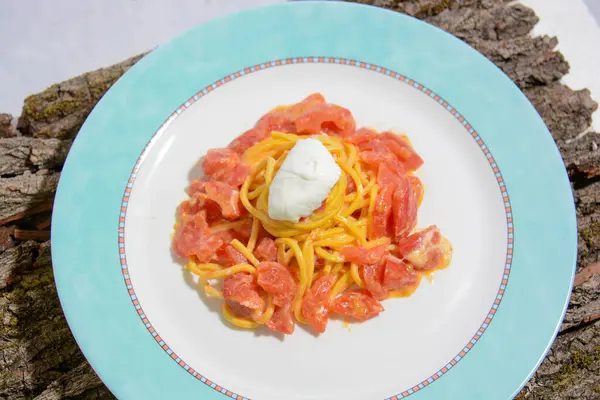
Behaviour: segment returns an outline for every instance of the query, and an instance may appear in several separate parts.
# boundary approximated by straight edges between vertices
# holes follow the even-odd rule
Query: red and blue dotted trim
[[[131,191],[138,171],[153,140],[163,132],[175,118],[198,100],[224,84],[248,74],[266,69],[284,65],[307,63],[324,63],[346,65],[365,69],[384,74],[407,84],[427,95],[451,113],[465,128],[482,150],[490,165],[498,183],[503,198],[507,221],[507,250],[504,273],[496,298],[490,309],[488,314],[476,333],[458,354],[445,365],[428,378],[407,390],[384,400],[397,400],[405,398],[416,392],[423,389],[440,378],[456,365],[473,347],[486,331],[498,309],[505,292],[508,282],[512,264],[514,244],[514,229],[511,205],[505,183],[497,163],[483,140],[463,116],[439,95],[417,82],[403,75],[383,67],[368,63],[350,59],[329,57],[311,57],[288,58],[272,61],[245,68],[214,82],[195,94],[170,115],[148,142],[137,161],[130,175],[125,190],[120,211],[118,232],[119,254],[123,277],[131,300],[144,325],[157,343],[169,356],[191,375],[208,386],[232,399],[245,400],[249,399],[226,389],[213,382],[193,369],[174,352],[154,328],[144,312],[136,294],[129,275],[124,241],[125,219]]]

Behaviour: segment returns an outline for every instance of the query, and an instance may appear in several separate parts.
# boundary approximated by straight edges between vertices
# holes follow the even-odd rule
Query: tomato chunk
[[[216,256],[216,252],[232,239],[229,232],[211,233],[206,220],[206,212],[203,211],[180,221],[175,232],[173,239],[173,249],[176,255],[182,258],[187,258],[193,256],[197,258],[199,262],[211,262]]]
[[[213,149],[209,150],[202,164],[202,167],[205,174],[214,180],[226,183],[238,189],[243,184],[247,177],[250,170],[249,166],[242,162],[240,155],[231,149],[226,148],[224,149]]]
[[[404,260],[408,262],[418,271],[427,271],[446,267],[450,262],[452,254],[452,248],[449,242],[440,232],[438,228],[434,225],[422,231],[414,233],[405,238],[398,241],[398,250]]]
[[[196,214],[201,211],[205,211],[207,216],[206,218],[209,225],[222,221],[222,216],[221,209],[218,203],[208,197],[205,193],[195,192],[188,202],[189,207],[187,212],[190,214]]]
[[[366,289],[372,294],[375,299],[380,300],[386,299],[388,296],[388,289],[383,285],[384,265],[383,261],[373,265],[365,265],[363,268],[363,278],[365,282]]]
[[[217,253],[217,262],[222,265],[228,267],[239,264],[244,264],[249,263],[245,256],[236,249],[231,245],[228,245],[220,249]]]
[[[362,127],[364,128],[360,128],[354,132],[347,135],[345,139],[347,142],[355,145],[359,145],[373,140],[378,137],[379,133],[373,129],[366,128]]]
[[[389,290],[402,290],[414,288],[419,282],[419,274],[408,264],[393,256],[388,256],[385,262],[383,281],[384,287]]]
[[[321,104],[304,113],[295,120],[296,132],[306,134],[320,134],[323,130],[327,133],[339,134],[343,136],[355,131],[356,125],[353,116],[349,110],[339,106],[331,104]]]
[[[349,290],[339,295],[334,299],[330,308],[330,311],[338,314],[356,319],[360,321],[364,321],[376,316],[381,312],[385,310],[384,309],[380,302],[374,298],[367,290]]]
[[[345,261],[355,263],[362,265],[372,265],[378,263],[387,253],[387,244],[383,244],[371,248],[367,248],[363,246],[351,247],[344,247],[341,252],[342,256],[344,257]]]
[[[265,303],[260,295],[258,286],[253,276],[244,272],[239,272],[226,278],[225,278],[223,286],[223,295],[225,299],[236,302],[243,306],[253,310],[259,310],[265,308]]]
[[[235,139],[227,147],[232,150],[239,155],[243,154],[249,148],[270,136],[270,132],[265,129],[251,128]]]
[[[393,195],[392,211],[394,228],[394,236],[398,239],[407,235],[416,227],[418,207],[416,194],[411,185],[411,181],[405,176],[399,176],[397,182],[396,188]]]
[[[253,313],[253,311],[247,307],[244,306],[240,304],[235,301],[227,300],[225,300],[225,302],[229,307],[232,313],[239,318],[252,319]]]
[[[254,252],[257,258],[261,261],[273,261],[271,262],[277,261],[277,248],[274,240],[268,237],[263,237],[260,241]]]
[[[292,315],[292,310],[291,303],[281,307],[276,307],[272,317],[266,324],[270,329],[274,331],[279,332],[286,334],[292,334],[295,328],[295,324]]]
[[[294,120],[290,114],[286,111],[282,111],[274,110],[265,115],[260,119],[256,125],[256,128],[260,130],[268,133],[267,138],[271,133],[273,131],[280,131],[290,133],[295,133],[295,125]]]
[[[415,197],[417,200],[417,205],[420,206],[422,202],[424,195],[424,190],[423,185],[421,181],[417,176],[411,175],[410,174],[409,178],[413,192],[415,193]]]
[[[393,195],[394,197],[395,186],[391,184],[381,187],[376,197],[371,222],[367,227],[367,235],[370,240],[374,240],[386,236],[393,236],[393,229],[391,217],[392,213]]]
[[[328,320],[330,296],[330,292],[336,280],[334,275],[328,274],[317,279],[310,290],[305,294],[302,305],[302,314],[313,329],[320,333],[325,331]]]
[[[220,182],[212,181],[206,183],[205,186],[206,194],[208,198],[214,201],[220,206],[222,215],[231,220],[235,219],[241,216],[245,211],[240,199],[239,191],[226,183]]]
[[[261,287],[268,293],[273,294],[273,303],[276,305],[282,307],[292,302],[297,290],[297,285],[292,275],[288,269],[282,265],[276,262],[261,262],[257,269],[257,284]]]
[[[287,107],[286,110],[293,120],[296,120],[300,116],[305,113],[321,105],[326,104],[326,101],[322,94],[318,93],[313,93],[305,98],[300,102],[291,106]]]
[[[408,171],[415,171],[423,165],[423,160],[414,150],[408,141],[403,136],[395,134],[391,132],[381,132],[381,137],[385,142],[386,145],[402,163]]]

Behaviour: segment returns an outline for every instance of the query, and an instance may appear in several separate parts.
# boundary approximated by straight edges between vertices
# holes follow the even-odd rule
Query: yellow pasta
[[[343,307],[354,307],[360,311],[360,304],[347,306],[373,288],[374,268],[384,267],[387,272],[391,261],[401,265],[401,260],[389,258],[390,253],[401,258],[399,247],[386,237],[372,239],[386,232],[384,207],[374,208],[381,204],[378,168],[372,161],[369,165],[364,144],[354,145],[359,140],[349,140],[348,132],[354,133],[354,126],[338,135],[326,124],[321,127],[326,133],[309,136],[313,139],[319,140],[332,156],[341,171],[340,177],[331,189],[322,206],[297,222],[270,219],[268,207],[270,187],[287,156],[298,141],[306,138],[305,131],[298,127],[299,134],[276,131],[258,133],[262,139],[248,148],[244,147],[233,155],[246,170],[230,191],[234,206],[238,201],[244,207],[237,220],[232,220],[221,203],[211,198],[223,210],[221,218],[206,227],[215,237],[215,255],[204,257],[204,248],[190,257],[184,268],[198,277],[198,286],[207,296],[223,300],[222,311],[225,320],[236,326],[247,329],[254,329],[264,326],[278,330],[273,324],[285,323],[285,317],[293,318],[300,323],[314,322],[305,305],[325,293],[324,308],[331,307],[326,301],[349,302]],[[353,255],[384,244],[388,252],[377,265],[371,261],[353,262],[362,258]],[[274,282],[261,281],[269,267],[274,268]],[[275,125],[288,127],[288,121],[275,115]],[[392,296],[408,295],[409,291],[389,291]],[[278,284],[287,284],[287,293],[278,293]],[[281,106],[274,111],[285,113],[291,106]],[[249,131],[252,137],[257,132],[264,120],[260,120],[255,130]],[[235,297],[241,292],[249,297],[240,299]],[[373,226],[373,217],[383,224]],[[383,156],[379,163],[389,162]],[[376,255],[379,248],[368,253]],[[350,289],[364,288],[346,293]],[[174,229],[179,230],[179,220]],[[204,264],[198,260],[212,261]],[[216,280],[224,280],[220,286]]]

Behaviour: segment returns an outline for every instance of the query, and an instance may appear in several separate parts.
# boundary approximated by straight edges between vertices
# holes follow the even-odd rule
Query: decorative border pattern
[[[251,73],[274,67],[285,65],[307,63],[323,63],[347,65],[361,68],[384,74],[407,84],[427,95],[451,113],[465,128],[480,147],[487,159],[496,177],[503,198],[507,221],[507,250],[504,273],[496,298],[488,314],[477,332],[458,354],[444,366],[427,379],[409,389],[384,400],[399,400],[407,397],[431,384],[449,371],[471,350],[487,329],[496,313],[504,294],[508,282],[512,264],[514,244],[514,229],[511,206],[506,186],[499,168],[484,141],[462,115],[439,95],[417,82],[403,75],[380,66],[351,59],[328,57],[310,57],[290,58],[272,61],[251,66],[227,76],[209,85],[190,98],[171,114],[150,139],[137,160],[128,180],[124,193],[120,210],[118,233],[119,254],[123,277],[131,300],[142,321],[155,340],[170,357],[195,378],[219,392],[235,400],[250,400],[245,397],[230,391],[213,382],[193,369],[175,353],[170,348],[154,328],[141,307],[130,279],[126,256],[124,235],[125,229],[125,219],[131,191],[139,169],[151,144],[179,115],[197,101],[219,87],[235,79]]]

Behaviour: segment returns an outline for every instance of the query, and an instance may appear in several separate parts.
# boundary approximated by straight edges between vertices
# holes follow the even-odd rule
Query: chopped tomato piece
[[[321,104],[307,111],[297,118],[295,122],[297,132],[305,134],[319,134],[323,131],[330,133],[344,135],[354,131],[356,126],[354,119],[350,111],[342,107],[331,104]]]
[[[398,239],[408,235],[414,228],[417,222],[417,217],[418,205],[416,195],[407,176],[402,176],[398,178],[396,188],[393,197],[392,211],[394,228],[394,235],[396,239]]]
[[[378,132],[372,129],[366,128],[363,127],[348,135],[344,138],[347,142],[355,145],[359,145],[376,139],[379,134]]]
[[[404,175],[403,173],[399,173],[395,170],[388,164],[384,163],[379,166],[377,177],[377,182],[379,186],[394,185],[398,184]]]
[[[367,290],[354,290],[346,291],[338,296],[334,299],[330,308],[330,311],[338,314],[356,319],[360,321],[364,321],[376,316],[381,312],[385,310],[384,309],[380,302],[374,298]]]
[[[183,258],[194,256],[201,262],[209,262],[215,258],[218,250],[231,240],[230,232],[221,232],[217,234],[211,233],[206,220],[206,212],[203,211],[184,220],[180,220],[173,238],[173,249],[176,255]]]
[[[239,226],[237,226],[233,228],[232,229],[237,239],[241,241],[242,242],[247,242],[250,237],[252,229],[252,219],[247,219],[242,222],[244,223]]]
[[[274,312],[270,320],[266,324],[270,329],[274,331],[279,332],[286,334],[292,334],[294,331],[295,325],[294,321],[292,317],[292,310],[291,303],[281,307],[276,307]]]
[[[381,187],[376,197],[371,222],[367,228],[367,235],[370,240],[374,240],[386,236],[393,236],[393,228],[391,219],[392,211],[393,198],[395,186],[390,184]]]
[[[415,171],[423,165],[423,160],[414,150],[408,141],[404,137],[390,132],[382,132],[381,136],[387,146],[402,163],[408,171]]]
[[[260,241],[254,252],[256,257],[261,261],[273,261],[271,262],[277,261],[277,247],[273,239],[267,237],[263,237]]]
[[[408,264],[393,256],[388,256],[385,262],[383,281],[384,287],[389,290],[401,290],[414,287],[419,281],[419,274]]]
[[[279,111],[275,110],[268,113],[261,118],[256,125],[256,129],[263,130],[268,133],[267,138],[271,133],[273,131],[279,131],[291,133],[295,132],[295,127],[294,120],[288,112],[284,111]]]
[[[203,210],[206,211],[208,224],[211,225],[219,222],[222,218],[221,208],[218,203],[211,199],[204,193],[199,192],[195,192],[189,200],[189,207],[188,212],[191,214],[195,214]]]
[[[298,103],[288,107],[286,110],[293,119],[295,120],[300,116],[316,107],[326,103],[326,101],[322,94],[318,93],[313,93]]]
[[[376,168],[383,164],[387,164],[389,168],[397,174],[404,175],[406,169],[394,154],[388,147],[385,142],[378,138],[376,138],[370,141],[361,143],[358,147],[360,148],[360,156],[364,163],[365,163],[369,166]]]
[[[273,294],[273,303],[278,306],[284,306],[292,301],[297,291],[297,285],[292,275],[288,269],[282,265],[276,262],[261,262],[257,269],[257,284],[261,287],[268,293]]]
[[[427,271],[446,267],[450,263],[452,252],[452,248],[449,242],[440,232],[438,228],[434,225],[422,231],[414,233],[405,238],[398,241],[398,250],[404,260],[408,262],[418,271]]]
[[[225,301],[229,307],[232,313],[239,318],[252,319],[253,314],[252,310],[234,301],[228,300]]]
[[[371,265],[365,265],[363,268],[363,278],[365,282],[366,289],[372,294],[375,299],[382,300],[388,298],[388,290],[383,286],[384,262],[378,262],[377,264]]]
[[[211,179],[209,178],[199,178],[201,179],[196,179],[191,182],[189,187],[188,190],[188,195],[191,197],[199,193],[201,194],[205,194],[205,184]]]
[[[190,211],[190,204],[189,200],[185,200],[180,203],[180,204],[177,209],[177,216],[181,219],[186,219],[189,217]]]
[[[207,197],[215,202],[220,206],[222,215],[231,220],[235,219],[242,215],[244,211],[246,211],[241,203],[240,198],[239,191],[226,183],[220,182],[212,181],[206,183],[205,188]]]
[[[244,153],[249,148],[270,136],[270,132],[266,131],[265,129],[251,128],[235,139],[229,144],[228,148],[232,150],[236,153],[240,155]]]
[[[344,258],[346,262],[350,262],[355,263],[362,265],[372,265],[378,263],[387,253],[387,244],[383,244],[371,248],[367,248],[363,246],[351,247],[349,246],[342,249],[341,253]]]
[[[239,272],[226,278],[225,278],[223,286],[223,295],[225,299],[239,303],[241,305],[253,310],[259,310],[264,308],[265,303],[259,293],[259,288],[253,276],[244,272]]]
[[[328,321],[329,296],[336,279],[334,275],[328,274],[317,279],[310,290],[304,296],[302,307],[302,314],[314,330],[320,333],[324,333]]]
[[[411,175],[407,178],[411,181],[411,186],[415,194],[415,198],[417,199],[417,205],[420,206],[422,202],[424,195],[424,190],[423,185],[421,181],[417,176]]]
[[[217,253],[217,262],[222,265],[228,267],[239,264],[244,264],[249,263],[245,256],[236,249],[230,244],[220,249]]]
[[[226,183],[236,188],[240,187],[246,179],[250,170],[249,166],[242,162],[240,155],[230,148],[223,149],[213,149],[209,150],[202,164],[202,167],[205,174],[214,180]]]

